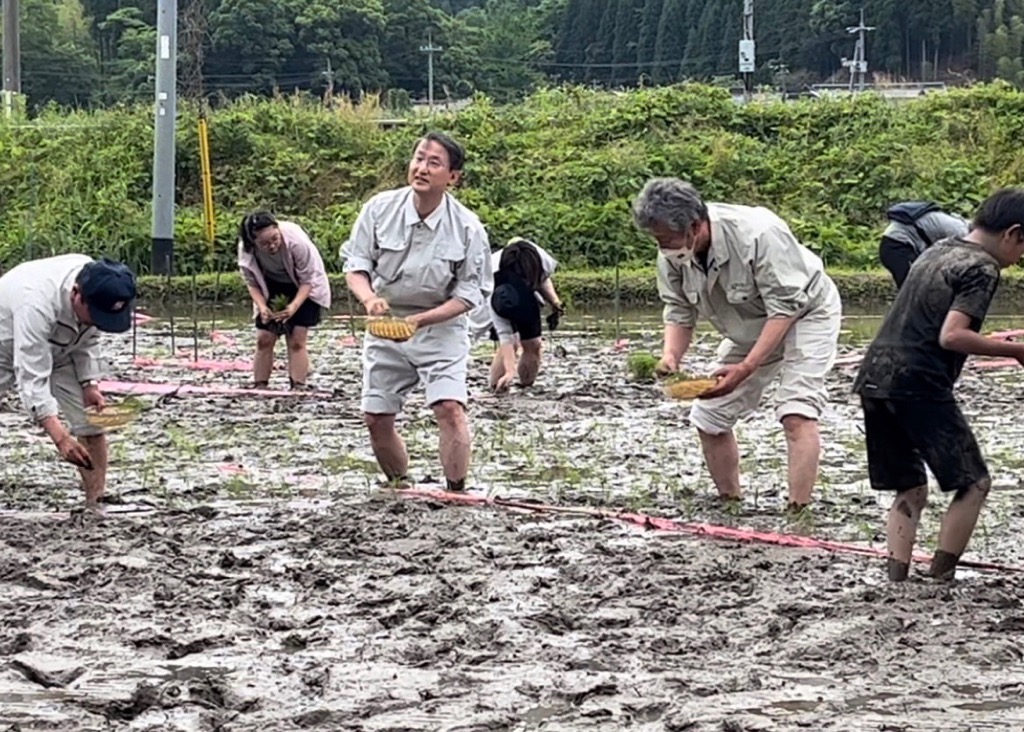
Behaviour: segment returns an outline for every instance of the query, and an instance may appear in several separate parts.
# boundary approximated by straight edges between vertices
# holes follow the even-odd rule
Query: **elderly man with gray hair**
[[[694,402],[689,419],[698,430],[708,468],[722,499],[740,500],[739,451],[733,431],[734,424],[757,409],[764,391],[777,375],[781,380],[775,395],[776,415],[784,427],[788,452],[789,510],[799,510],[809,504],[817,477],[820,452],[818,421],[827,399],[825,378],[835,359],[841,318],[841,299],[820,258],[800,243],[780,216],[763,207],[704,202],[698,191],[690,184],[676,178],[650,179],[632,204],[635,224],[658,241],[657,272],[659,294],[664,304],[664,347],[658,370],[663,375],[676,371],[691,342],[698,317],[706,318],[724,338],[718,349],[717,385]]]

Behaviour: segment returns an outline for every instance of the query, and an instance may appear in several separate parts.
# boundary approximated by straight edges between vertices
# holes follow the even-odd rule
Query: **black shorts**
[[[308,298],[298,308],[294,316],[285,322],[286,331],[290,332],[292,328],[297,327],[313,328],[320,323],[322,315],[322,307]],[[294,299],[298,291],[298,286],[293,283],[285,283],[266,278],[266,283],[269,291],[268,306],[276,296],[284,295],[290,299]],[[270,325],[262,322],[257,314],[255,318],[256,329],[271,331],[276,329]]]
[[[879,399],[862,396],[870,481],[873,489],[902,491],[927,484],[926,464],[944,492],[961,491],[988,477],[989,473],[978,444],[956,401],[922,401]]]
[[[519,337],[520,341],[524,341],[541,338],[542,334],[542,319],[540,306],[535,299],[530,304],[523,307],[509,319],[513,330]],[[498,342],[498,336],[493,324],[489,332],[491,341]]]

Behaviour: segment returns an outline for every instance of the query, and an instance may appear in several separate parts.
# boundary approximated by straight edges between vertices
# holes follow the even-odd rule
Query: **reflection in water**
[[[561,329],[552,335],[556,340],[560,333],[591,333],[597,336],[616,338],[659,337],[661,328],[661,309],[657,304],[644,307],[632,306],[618,310],[613,306],[570,307],[567,317],[562,320]],[[153,306],[141,306],[140,311],[159,319],[174,323],[175,330],[185,336],[192,332],[193,316],[196,320],[199,333],[207,333],[211,330],[243,327],[252,318],[251,307],[247,304],[223,304],[215,309],[209,305],[197,308],[194,316],[190,305],[186,304],[176,307],[165,307],[158,303]],[[881,302],[877,307],[849,306],[845,308],[841,343],[848,345],[864,345],[874,336],[890,304]],[[1013,329],[1024,329],[1024,314],[1019,306],[997,300],[985,324],[985,333]],[[345,300],[341,299],[324,319],[323,327],[345,328],[350,315]],[[714,330],[705,320],[698,323],[698,333],[714,334]],[[363,329],[362,317],[356,314],[355,333],[360,334]]]

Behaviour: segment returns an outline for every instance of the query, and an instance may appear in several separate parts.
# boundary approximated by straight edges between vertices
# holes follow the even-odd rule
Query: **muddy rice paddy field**
[[[351,323],[338,317],[313,334],[313,384],[327,393],[316,397],[153,395],[138,420],[114,435],[106,517],[82,515],[75,476],[24,418],[14,394],[0,398],[0,729],[29,730],[716,730],[1024,730],[1024,574],[1011,570],[961,569],[954,584],[937,584],[918,576],[898,587],[886,584],[883,559],[647,530],[614,520],[405,498],[382,489],[358,410],[361,362]],[[656,313],[647,321],[625,321],[618,335],[606,320],[578,318],[552,337],[538,386],[495,397],[485,388],[490,347],[478,347],[471,379],[474,461],[469,481],[477,495],[639,511],[672,519],[795,534],[884,549],[884,502],[867,487],[859,408],[849,392],[854,370],[837,366],[831,378],[832,401],[822,423],[824,451],[818,502],[808,516],[785,516],[785,440],[767,408],[739,427],[746,499],[736,510],[719,508],[684,404],[667,401],[655,386],[629,382],[624,361],[634,348],[658,349]],[[966,559],[1024,567],[1022,373],[969,367],[958,390],[992,467],[995,489]],[[133,335],[108,338],[112,379],[242,386],[248,372],[193,369],[191,326],[178,323],[172,355],[169,323],[159,318],[139,326],[132,365]],[[417,394],[401,424],[412,458],[412,475],[423,488],[441,488],[433,421]],[[199,327],[199,358],[248,361],[254,337],[248,326]],[[930,551],[946,500],[937,491],[921,537]],[[861,349],[871,321],[850,321],[842,353]],[[701,337],[690,365],[709,365],[715,337]],[[271,387],[286,392],[287,373],[277,370]]]

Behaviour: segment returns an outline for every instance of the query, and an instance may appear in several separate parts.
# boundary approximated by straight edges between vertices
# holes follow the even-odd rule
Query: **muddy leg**
[[[273,364],[274,349],[278,336],[269,331],[257,330],[257,336],[256,351],[254,359],[254,382],[257,387],[266,386],[269,382]]]
[[[928,493],[927,484],[898,492],[893,504],[890,509],[887,522],[888,570],[889,579],[893,581],[902,581],[907,578],[917,531],[923,510],[927,503]]]
[[[782,420],[787,443],[789,502],[790,508],[800,508],[810,504],[814,485],[818,476],[820,452],[820,439],[817,421],[800,415],[786,415]]]
[[[468,471],[471,454],[471,439],[466,412],[462,404],[453,400],[444,400],[434,404],[433,408],[440,432],[439,444],[440,458],[446,479],[448,490],[459,491],[465,490],[465,481]]]
[[[518,365],[518,374],[521,386],[531,386],[535,381],[539,371],[541,360],[542,342],[539,338],[522,341],[522,353]]]
[[[292,387],[305,385],[308,377],[309,361],[307,345],[308,341],[308,329],[297,325],[286,338],[288,353],[289,374]]]
[[[93,468],[93,470],[79,469],[82,479],[85,496],[86,507],[95,507],[105,492],[108,461],[108,449],[106,435],[98,435],[84,436],[79,439],[88,451]]]
[[[731,430],[721,434],[710,434],[698,429],[703,448],[704,456],[708,469],[721,497],[725,499],[736,500],[742,498],[739,476],[739,454],[738,447],[734,434]]]
[[[984,478],[966,489],[955,494],[943,518],[938,539],[938,548],[933,558],[929,572],[933,577],[944,580],[954,579],[956,566],[960,557],[965,550],[973,533],[981,510],[987,498],[991,483],[990,478]]]
[[[364,421],[369,430],[372,449],[380,467],[389,481],[393,481],[405,478],[408,470],[408,456],[405,445],[395,427],[395,415],[364,413]]]

